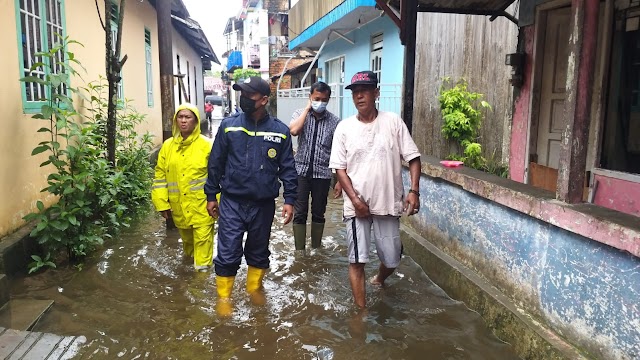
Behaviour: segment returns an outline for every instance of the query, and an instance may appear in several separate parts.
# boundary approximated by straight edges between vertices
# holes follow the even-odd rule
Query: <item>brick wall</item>
[[[271,58],[270,63],[269,76],[271,77],[280,75],[286,62],[287,62],[288,58]],[[300,65],[313,59],[311,58],[293,58],[287,65],[287,69],[290,69]],[[280,89],[291,89],[291,78],[290,74],[283,77],[280,87]],[[274,92],[276,91],[277,83],[278,80],[271,83],[271,91]]]

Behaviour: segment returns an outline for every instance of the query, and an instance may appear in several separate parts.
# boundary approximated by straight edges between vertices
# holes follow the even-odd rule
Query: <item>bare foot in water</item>
[[[377,274],[372,277],[371,277],[369,281],[371,285],[379,287],[383,287],[384,285],[384,283],[379,281],[378,279],[378,275]]]

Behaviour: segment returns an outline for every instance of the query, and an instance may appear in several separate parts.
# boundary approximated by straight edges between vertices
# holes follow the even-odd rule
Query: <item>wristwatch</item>
[[[420,194],[417,190],[409,189],[408,193],[409,192],[410,193],[414,193],[416,196],[420,197]]]

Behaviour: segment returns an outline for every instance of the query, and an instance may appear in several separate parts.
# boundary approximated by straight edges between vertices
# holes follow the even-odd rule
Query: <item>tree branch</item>
[[[122,68],[127,60],[128,59],[128,55],[126,53],[123,58],[122,58],[118,64],[119,69],[123,69]]]
[[[101,25],[104,31],[106,28],[101,15],[98,3],[98,0],[95,0],[96,9],[100,20]]]

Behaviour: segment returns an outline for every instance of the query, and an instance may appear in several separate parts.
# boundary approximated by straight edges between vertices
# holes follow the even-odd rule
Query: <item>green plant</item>
[[[483,94],[468,91],[468,87],[467,83],[464,79],[460,79],[454,85],[449,77],[445,77],[441,85],[439,99],[440,106],[444,121],[444,123],[441,130],[446,139],[451,139],[460,143],[465,140],[471,143],[475,142],[477,136],[477,132],[481,125],[482,117],[481,108],[491,109],[491,107],[486,101],[482,100]]]
[[[31,259],[35,260],[28,265],[29,269],[29,274],[36,272],[40,270],[45,267],[54,268],[56,268],[56,265],[51,260],[49,252],[44,259],[37,255],[31,255]]]
[[[233,78],[234,82],[238,83],[239,82],[250,77],[256,76],[260,76],[260,72],[257,71],[251,68],[243,68],[241,69],[236,69],[233,73]]]
[[[456,141],[461,147],[464,155],[460,156],[455,154],[449,155],[449,158],[463,161],[468,166],[477,169],[482,169],[485,165],[486,160],[482,155],[482,148],[481,144],[477,142],[478,138],[477,134],[482,122],[483,115],[482,110],[487,109],[491,110],[490,104],[483,100],[483,94],[469,91],[466,80],[460,79],[454,83],[449,77],[445,77],[440,88],[439,102],[443,119],[442,132],[445,138]]]
[[[478,143],[470,143],[466,141],[463,141],[464,153],[464,161],[466,165],[475,169],[482,169],[486,162],[485,158],[482,155],[482,146]]]
[[[490,157],[486,159],[485,163],[483,167],[483,170],[489,173],[505,178],[507,178],[509,174],[509,167],[503,164],[500,160],[496,158],[495,153],[495,149]]]
[[[108,105],[101,91],[106,85],[90,83],[85,90],[91,97],[88,115],[84,120],[74,107],[72,94],[83,95],[80,90],[69,85],[69,74],[78,74],[70,65],[57,63],[62,67],[44,78],[26,77],[20,81],[38,82],[48,89],[49,98],[43,99],[46,103],[33,118],[47,123],[38,132],[47,134],[47,140],[41,141],[31,155],[48,154],[47,160],[39,166],[52,169],[47,179],[47,186],[41,190],[56,197],[58,201],[46,209],[42,200],[35,203],[38,211],[23,217],[28,221],[36,221],[36,226],[29,235],[37,239],[43,250],[54,257],[45,261],[31,263],[37,270],[50,262],[55,265],[56,254],[64,250],[69,260],[79,260],[97,247],[116,230],[122,226],[127,226],[133,213],[147,205],[151,182],[151,169],[148,162],[151,140],[149,135],[137,136],[134,128],[145,119],[129,106],[119,113],[117,167],[112,167],[107,159],[106,142],[106,114]],[[31,68],[55,65],[55,59],[66,58],[80,64],[67,49],[69,44],[76,43],[65,38],[48,52],[35,54],[44,61]]]

